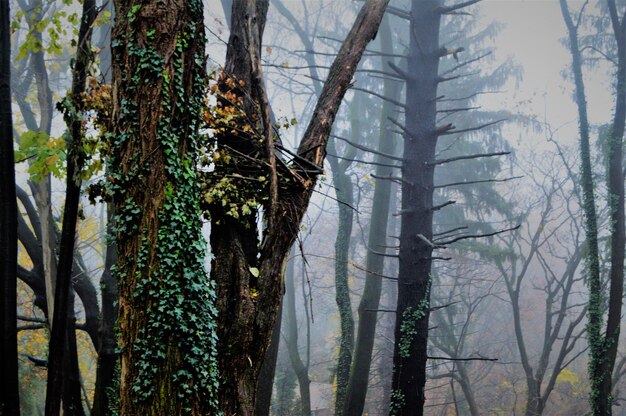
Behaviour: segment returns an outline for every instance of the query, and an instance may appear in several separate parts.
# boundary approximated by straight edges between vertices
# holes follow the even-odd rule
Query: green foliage
[[[396,415],[405,405],[405,397],[402,391],[396,390],[392,390],[390,394],[390,403],[389,412],[390,416]]]
[[[400,356],[403,358],[410,358],[410,348],[414,339],[417,334],[416,325],[418,321],[426,316],[426,313],[430,305],[430,290],[432,282],[432,276],[429,275],[426,292],[423,298],[420,302],[417,308],[409,307],[403,312],[401,325],[400,329],[401,337],[399,344]]]
[[[42,10],[40,5],[33,10],[25,11],[18,11],[12,23],[12,30],[20,29],[23,21],[28,22],[29,30],[24,41],[19,47],[16,59],[23,59],[30,53],[45,52],[46,54],[60,56],[63,52],[63,38],[68,35],[68,28],[72,28],[72,36],[77,36],[80,17],[77,13],[69,13],[64,10],[55,11],[48,17],[41,17]],[[71,1],[64,0],[63,3],[67,5],[71,4]],[[43,42],[42,36],[45,32],[46,43]]]
[[[195,20],[201,20],[202,6],[199,0],[189,1],[187,6],[195,17],[178,40],[174,56],[174,71],[169,74],[165,69],[165,57],[150,45],[140,47],[133,35],[113,44],[114,49],[127,41],[129,53],[138,63],[135,73],[125,74],[128,95],[146,80],[162,82],[161,115],[158,126],[158,142],[164,155],[167,181],[165,197],[158,213],[158,225],[156,246],[143,235],[135,266],[136,273],[132,276],[127,275],[132,265],[125,262],[116,273],[121,285],[132,279],[135,285],[134,297],[146,305],[145,316],[147,320],[133,346],[134,367],[138,373],[132,391],[137,402],[147,401],[157,394],[155,380],[159,378],[166,359],[175,351],[179,364],[170,382],[176,387],[176,393],[182,402],[191,404],[197,397],[217,410],[216,394],[218,386],[216,355],[216,331],[215,288],[204,267],[206,245],[202,236],[198,196],[200,192],[196,177],[196,140],[204,87],[203,78],[196,79],[193,91],[187,92],[184,88],[182,56],[188,47],[188,38],[197,31]],[[150,166],[136,158],[128,172],[116,168],[120,161],[112,160],[108,189],[109,194],[124,201],[117,209],[115,234],[120,238],[126,239],[143,231],[137,222],[142,210],[133,199],[123,197],[128,189],[132,188]],[[115,158],[129,141],[138,140],[140,129],[136,103],[123,99],[121,120],[125,126],[124,133],[108,135],[111,158]],[[199,50],[195,58],[195,74],[204,72],[204,51]],[[132,6],[128,16],[132,24],[140,6]],[[188,121],[180,121],[175,114],[191,114]],[[189,149],[182,155],[181,148]],[[192,412],[188,406],[184,412]]]
[[[64,163],[66,158],[65,147],[65,141],[61,138],[54,138],[43,132],[30,130],[20,135],[19,148],[15,153],[16,164],[30,159],[28,171],[32,180],[36,182],[40,181],[45,175],[52,174],[59,179],[65,176],[65,168]]]

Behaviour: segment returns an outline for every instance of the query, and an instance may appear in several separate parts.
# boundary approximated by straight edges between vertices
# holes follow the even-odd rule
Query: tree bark
[[[111,268],[117,261],[117,254],[115,242],[107,246],[104,268],[100,281],[101,287],[101,298],[102,308],[99,331],[99,342],[97,347],[98,359],[94,397],[92,409],[92,416],[104,416],[109,414],[111,408],[118,398],[118,393],[115,388],[119,381],[118,357],[116,350],[116,341],[115,328],[118,314],[117,299],[117,283]],[[113,207],[110,203],[107,207],[107,235],[113,235],[114,223]]]
[[[63,102],[64,117],[71,135],[67,147],[67,165],[66,198],[63,216],[63,226],[61,234],[54,303],[54,307],[48,357],[48,379],[46,393],[46,416],[60,415],[62,395],[58,393],[65,389],[69,393],[63,395],[66,400],[76,393],[76,389],[68,390],[77,381],[63,377],[64,360],[64,352],[70,364],[69,368],[78,371],[78,364],[74,362],[76,343],[75,338],[74,323],[68,321],[74,319],[72,284],[72,271],[74,263],[74,249],[82,180],[81,175],[84,162],[84,151],[82,147],[83,121],[80,117],[82,106],[81,94],[85,91],[88,66],[90,62],[92,26],[96,16],[95,0],[84,0],[78,39],[78,47],[72,75],[72,92]],[[83,414],[79,387],[78,392],[78,403],[65,401],[64,406],[66,410],[74,409],[70,414]]]
[[[201,415],[217,413],[215,395],[218,382],[216,369],[214,291],[204,267],[205,246],[198,202],[199,189],[196,176],[198,131],[205,90],[205,44],[203,6],[200,0],[155,0],[134,4],[121,0],[115,0],[116,19],[113,31],[113,105],[111,133],[109,137],[110,155],[109,189],[115,206],[115,232],[118,255],[115,277],[118,285],[120,311],[118,320],[121,376],[119,415]]]
[[[600,271],[598,243],[598,229],[590,151],[586,96],[582,71],[582,59],[578,39],[578,24],[573,21],[566,0],[560,0],[561,11],[568,31],[570,53],[572,57],[572,70],[574,75],[575,91],[579,122],[581,166],[581,185],[583,193],[583,206],[587,239],[587,248],[586,265],[588,274],[589,298],[587,334],[589,350],[590,406],[594,416],[605,416],[611,414],[611,400],[610,395],[611,373],[605,374],[609,367],[612,352],[607,351],[606,338],[602,336],[603,306],[603,292]],[[616,161],[611,153],[609,165],[609,195],[615,195],[615,201],[610,201],[612,219],[618,220],[621,215],[621,227],[616,238],[612,238],[611,258],[622,264],[619,271],[611,266],[611,280],[614,276],[618,281],[620,273],[623,288],[623,240],[623,190],[616,190],[614,180]],[[621,143],[621,135],[617,140],[611,139],[609,144],[611,152],[616,151],[615,157],[621,157],[622,148],[616,149],[614,141]],[[623,103],[623,89],[618,91],[616,104]],[[623,75],[619,74],[624,61],[620,55],[620,67],[618,67],[618,86]],[[607,332],[612,338],[616,332],[619,337],[619,324],[613,328],[612,333]],[[618,111],[623,111],[616,107],[614,124],[618,119]],[[620,45],[619,29],[614,32]],[[614,251],[621,244],[621,254]],[[620,172],[621,189],[623,187],[623,177]],[[618,293],[610,293],[611,301]],[[624,54],[623,43],[622,48],[618,53]],[[614,22],[616,17],[610,18]],[[621,306],[621,294],[619,302]],[[617,349],[617,343],[613,346]]]
[[[355,156],[355,147],[351,147],[341,160],[335,157],[328,158],[331,168],[338,206],[338,224],[335,242],[335,295],[339,313],[340,327],[339,349],[336,370],[335,416],[342,416],[346,397],[354,346],[354,320],[350,298],[349,275],[348,265],[354,215],[353,210],[354,201],[352,181],[347,171]],[[350,110],[351,140],[357,143],[360,139],[359,112],[359,94],[355,94]],[[328,145],[333,154],[337,154],[332,141]]]
[[[443,2],[437,0],[412,2],[410,29],[410,41],[407,67],[412,71],[407,81],[406,108],[413,110],[406,113],[405,130],[410,133],[405,134],[402,173],[402,196],[398,286],[398,297],[395,332],[394,367],[390,415],[423,415],[424,411],[429,313],[432,257],[433,217],[434,161],[437,138],[436,118],[439,54],[439,35],[441,15],[438,9]]]
[[[612,26],[617,46],[618,63],[616,77],[616,99],[613,122],[608,139],[608,203],[610,210],[610,220],[611,232],[609,286],[608,312],[605,339],[606,352],[600,371],[602,376],[599,388],[600,398],[599,415],[611,415],[613,386],[612,381],[619,343],[624,285],[624,261],[626,236],[625,230],[623,155],[623,140],[626,116],[626,11],[620,20],[616,5],[615,0],[607,0],[611,17]]]
[[[270,416],[270,412],[275,374],[279,350],[281,330],[282,320],[283,301],[281,301],[276,322],[272,334],[270,345],[266,353],[260,373],[256,391],[255,416]]]
[[[374,37],[388,0],[370,0],[366,2],[333,64],[311,121],[298,150],[293,168],[276,161],[269,114],[269,107],[263,86],[260,59],[260,48],[267,7],[266,1],[239,0],[233,3],[231,30],[224,78],[236,83],[237,87],[233,92],[240,98],[252,97],[252,101],[244,100],[242,109],[253,108],[244,114],[253,119],[250,127],[263,134],[251,136],[218,135],[218,151],[230,151],[230,162],[218,165],[212,175],[214,185],[230,174],[244,172],[256,177],[269,178],[267,185],[259,188],[236,183],[239,194],[236,200],[229,201],[239,206],[257,197],[264,206],[265,227],[261,243],[257,241],[256,223],[253,215],[236,219],[219,203],[208,204],[212,223],[211,246],[214,256],[211,274],[218,287],[218,310],[221,318],[218,327],[220,373],[222,377],[219,398],[221,409],[227,414],[252,415],[254,411],[255,391],[262,361],[269,343],[282,291],[282,266],[298,231],[298,226],[305,212],[326,154],[325,149],[335,116],[367,43]]]
[[[386,244],[391,188],[391,181],[378,179],[375,185],[373,202],[368,241],[369,249],[366,256],[366,265],[365,284],[358,310],[359,315],[355,348],[345,402],[344,413],[347,416],[361,415],[363,412],[368,384],[378,315],[376,311],[379,307],[382,285],[382,276],[384,272],[384,257],[374,253]],[[378,151],[383,154],[395,154],[397,137],[391,133],[389,117],[393,117],[394,105],[385,100],[382,105]],[[386,17],[381,24],[379,32],[381,43],[381,50],[387,52],[393,50],[392,46],[391,31]],[[392,175],[393,171],[392,167],[382,166],[393,162],[381,155],[377,155],[376,177],[384,178]],[[402,85],[387,78],[384,82],[383,93],[385,97],[399,97]],[[382,68],[388,72],[392,69],[388,66],[388,57],[382,57]]]
[[[15,415],[20,415],[17,346],[17,235],[18,221],[15,177],[13,127],[11,106],[10,69],[11,58],[10,37],[10,13],[8,0],[0,0],[0,179],[0,320],[1,324],[0,333],[0,371],[2,375],[0,383],[0,414]]]
[[[300,395],[300,400],[301,416],[310,416],[311,412],[310,381],[308,372],[309,370],[308,365],[304,364],[301,358],[298,345],[298,327],[295,303],[295,260],[293,257],[295,250],[291,250],[292,255],[286,269],[285,278],[285,283],[286,289],[284,298],[286,313],[286,331],[285,341],[288,351],[290,362],[298,380]]]

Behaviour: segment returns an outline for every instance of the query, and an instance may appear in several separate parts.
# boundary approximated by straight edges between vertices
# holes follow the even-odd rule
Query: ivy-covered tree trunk
[[[335,295],[339,313],[341,330],[340,334],[336,373],[335,416],[342,416],[346,397],[354,346],[354,320],[350,298],[349,271],[348,267],[354,215],[353,208],[354,201],[352,180],[347,172],[356,154],[356,148],[351,146],[340,160],[333,155],[328,158],[333,176],[333,181],[338,203],[338,224],[335,242]],[[351,140],[355,143],[359,141],[360,129],[359,119],[362,115],[359,110],[360,94],[355,94],[350,109]],[[338,155],[331,140],[329,147],[331,154]]]
[[[115,232],[118,254],[116,269],[119,295],[119,320],[121,372],[119,415],[205,415],[216,412],[215,394],[218,381],[215,362],[215,328],[214,291],[204,267],[205,243],[202,236],[198,202],[199,189],[196,177],[197,138],[205,85],[205,42],[202,1],[157,0],[138,2],[115,0],[116,20],[113,31],[113,108],[111,132],[109,136],[110,162],[108,187],[115,205]]]
[[[233,3],[230,36],[226,63],[220,86],[222,96],[220,112],[232,107],[237,109],[236,125],[216,119],[218,156],[215,160],[215,171],[208,175],[206,199],[212,222],[211,245],[214,256],[211,269],[212,279],[218,284],[219,338],[219,366],[222,380],[219,397],[221,409],[225,414],[252,415],[254,411],[255,393],[259,373],[275,322],[282,289],[283,264],[298,231],[300,222],[305,212],[326,154],[325,148],[335,116],[367,43],[374,37],[388,0],[367,0],[331,68],[311,121],[297,152],[289,163],[277,158],[275,149],[281,145],[275,140],[269,115],[269,104],[264,90],[261,67],[261,42],[268,5],[268,1],[238,0]],[[256,231],[256,210],[263,205],[264,226],[261,242]]]
[[[568,31],[569,47],[572,58],[572,69],[574,76],[576,103],[578,108],[579,138],[581,165],[581,185],[583,196],[583,207],[587,245],[586,265],[588,276],[587,281],[589,292],[587,335],[589,350],[590,407],[594,416],[605,416],[611,414],[611,374],[613,365],[608,365],[612,358],[606,348],[617,348],[617,342],[612,346],[607,344],[602,334],[603,318],[603,291],[600,273],[597,218],[589,138],[589,128],[586,97],[582,68],[582,60],[578,37],[579,19],[575,24],[570,13],[566,0],[560,0],[561,11]],[[613,232],[617,234],[612,238],[611,259],[620,262],[619,271],[611,265],[611,280],[615,274],[618,280],[621,273],[621,287],[623,287],[624,238],[623,177],[615,178],[617,165],[621,166],[623,126],[623,120],[619,121],[619,113],[624,117],[623,89],[625,85],[623,79],[624,57],[620,55],[619,60],[617,86],[622,88],[617,95],[615,119],[619,124],[614,125],[609,142],[609,193],[611,213]],[[617,37],[619,54],[624,54],[623,35],[618,16],[611,16],[611,21],[618,20],[615,32]],[[611,332],[607,332],[607,339],[619,334],[619,321],[622,317],[617,314],[617,328],[613,322]],[[617,292],[613,293],[613,284],[611,283],[610,303],[614,302]],[[616,14],[614,3],[610,2],[613,8],[612,15]],[[618,299],[621,313],[621,292]],[[620,245],[621,253],[614,252]]]
[[[0,0],[0,326],[0,371],[2,375],[0,383],[0,414],[13,415],[19,415],[20,411],[19,402],[19,395],[16,316],[17,310],[16,292],[17,276],[17,205],[15,181],[13,128],[11,106],[10,71],[11,56],[10,39],[10,16],[8,0]]]
[[[441,0],[412,1],[410,28],[410,41],[407,66],[410,72],[406,74],[406,106],[405,129],[402,175],[402,196],[397,309],[395,331],[394,362],[390,411],[391,415],[422,415],[424,411],[428,332],[430,309],[431,267],[432,263],[434,164],[438,134],[436,126],[438,71],[440,57],[439,36],[441,13],[439,8],[442,4]]]
[[[366,263],[365,284],[358,310],[359,315],[355,347],[344,407],[345,416],[359,415],[363,413],[368,385],[378,315],[376,311],[379,307],[382,287],[382,276],[384,272],[384,256],[379,255],[376,251],[383,251],[386,244],[391,188],[391,181],[383,179],[378,179],[375,185],[368,241],[368,251],[366,257]],[[393,117],[394,105],[388,101],[384,101],[382,105],[378,149],[381,155],[376,155],[376,178],[386,178],[393,174],[392,161],[381,154],[393,155],[396,150],[398,136],[391,133],[391,123],[388,118]],[[378,35],[381,43],[381,51],[388,52],[393,50],[390,26],[387,17],[382,21]],[[383,93],[385,97],[399,97],[401,90],[401,84],[396,81],[386,78],[384,82]],[[384,71],[392,71],[388,64],[390,58],[384,55],[381,59]]]
[[[615,0],[607,0],[617,49],[618,62],[616,76],[616,98],[614,116],[608,139],[608,203],[610,210],[611,235],[609,285],[608,311],[605,340],[606,353],[601,366],[602,379],[599,387],[600,399],[600,415],[612,415],[613,393],[613,374],[619,345],[624,285],[624,261],[626,237],[625,230],[624,183],[623,156],[623,138],[625,129],[626,109],[626,10],[620,18]]]

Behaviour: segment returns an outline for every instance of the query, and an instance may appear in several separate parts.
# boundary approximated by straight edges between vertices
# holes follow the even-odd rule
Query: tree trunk
[[[57,268],[57,260],[56,249],[57,243],[54,231],[54,220],[52,216],[51,197],[51,181],[50,174],[46,174],[38,183],[30,183],[40,217],[42,254],[48,312],[50,323],[54,312],[54,299]],[[33,51],[30,59],[37,87],[37,98],[40,116],[38,126],[34,118],[24,116],[28,129],[50,135],[54,108],[51,89],[50,89],[47,69],[45,63],[45,56],[43,50]],[[43,4],[41,0],[33,0],[23,12],[26,13],[30,31],[37,42],[43,42],[41,32],[35,28],[40,23],[43,18],[42,14]],[[32,111],[29,107],[26,112],[22,110],[22,114],[27,114]]]
[[[74,366],[73,357],[76,346],[74,324],[68,321],[74,319],[72,284],[72,270],[74,263],[74,251],[81,185],[81,175],[84,162],[84,151],[82,147],[83,121],[80,115],[82,111],[82,95],[85,90],[88,67],[90,62],[92,26],[96,16],[95,0],[84,0],[78,39],[78,47],[72,75],[72,93],[62,101],[64,117],[70,133],[69,141],[66,146],[67,150],[67,165],[66,198],[63,215],[63,226],[60,240],[59,259],[54,301],[54,307],[48,357],[48,377],[46,393],[46,416],[55,416],[60,414],[62,385],[66,383],[65,389],[73,399],[76,391],[73,387],[76,380],[63,376],[64,358],[64,352],[70,352],[65,361],[70,363],[70,376],[78,369],[78,363]],[[77,409],[71,414],[83,414],[79,387],[78,392],[78,404],[65,402],[65,409]]]
[[[117,301],[117,283],[111,268],[117,261],[116,244],[112,243],[107,247],[104,268],[100,281],[102,310],[100,322],[98,350],[98,360],[93,404],[92,409],[92,416],[104,416],[110,414],[110,410],[118,398],[118,392],[115,386],[119,386],[118,355],[116,351],[116,341],[115,328],[118,314]],[[113,207],[109,204],[107,208],[107,234],[112,235],[114,227]]]
[[[85,414],[82,402],[82,383],[79,366],[78,357],[78,350],[76,340],[75,316],[74,309],[75,295],[72,290],[68,299],[67,316],[67,324],[66,337],[63,354],[63,378],[61,395],[62,399],[63,410],[62,414],[65,416],[84,416]]]
[[[360,416],[363,412],[367,391],[378,315],[376,311],[379,307],[384,269],[384,257],[377,254],[372,251],[385,251],[381,247],[386,246],[386,241],[390,202],[391,182],[385,179],[376,181],[373,202],[368,241],[369,249],[366,256],[366,267],[365,283],[362,296],[358,310],[359,315],[355,348],[345,402],[344,412],[345,416]],[[391,134],[389,117],[393,117],[394,105],[385,100],[382,105],[378,151],[384,154],[395,155],[397,136]],[[381,51],[386,52],[393,50],[392,45],[391,32],[388,20],[384,18],[379,31],[381,42]],[[393,162],[381,155],[376,155],[376,177],[383,178],[391,176],[394,169],[385,165]],[[386,77],[384,82],[383,93],[385,97],[399,97],[401,90],[401,84]],[[388,64],[389,57],[382,57],[382,66],[386,72],[391,70]]]
[[[311,416],[310,380],[308,375],[309,367],[302,362],[298,346],[298,328],[295,304],[295,261],[294,257],[295,251],[293,248],[291,258],[286,268],[285,279],[286,290],[284,299],[286,312],[286,331],[285,341],[288,351],[290,361],[297,378],[299,387],[300,394],[301,416]],[[303,263],[302,267],[306,267]]]
[[[626,238],[625,229],[623,151],[623,139],[625,127],[626,107],[626,12],[620,20],[614,0],[607,0],[609,7],[614,34],[617,45],[618,64],[616,78],[616,100],[614,118],[608,140],[608,203],[610,210],[611,242],[610,249],[610,259],[611,263],[609,278],[610,284],[608,304],[608,313],[605,340],[606,353],[600,371],[602,376],[599,388],[600,398],[600,415],[612,415],[612,395],[613,391],[612,378],[619,344],[624,284],[624,255]]]
[[[390,415],[420,415],[424,412],[428,330],[430,299],[432,254],[433,187],[435,150],[437,141],[436,114],[439,55],[439,34],[441,15],[438,8],[441,4],[440,0],[414,1],[411,8],[410,41],[407,67],[412,71],[407,76],[406,108],[413,110],[406,113],[402,177],[402,196],[398,286],[398,299],[396,316],[393,381]]]
[[[342,416],[346,397],[354,346],[354,321],[350,296],[348,263],[353,223],[354,198],[352,181],[347,171],[355,155],[355,147],[351,147],[341,160],[335,157],[328,158],[331,168],[338,206],[338,224],[335,242],[335,295],[339,313],[341,331],[339,341],[339,350],[336,369],[336,375],[335,416]],[[359,110],[359,94],[355,94],[350,109],[351,140],[356,143],[360,141],[360,126],[359,119],[362,115]],[[334,147],[330,148],[334,143],[330,141],[329,146],[332,154],[338,154]]]
[[[0,333],[0,371],[2,375],[0,383],[0,414],[15,415],[20,415],[17,346],[17,288],[17,234],[18,222],[15,177],[13,127],[11,107],[10,70],[11,57],[10,38],[10,13],[8,0],[0,0],[0,188],[0,320],[1,324]]]
[[[278,357],[281,331],[282,317],[283,301],[281,301],[276,322],[272,334],[270,345],[266,353],[260,373],[256,393],[255,416],[270,416],[271,403],[276,366]]]
[[[587,331],[587,337],[589,345],[589,377],[591,386],[590,397],[590,405],[592,412],[595,416],[605,416],[610,414],[611,410],[610,399],[603,384],[603,373],[606,369],[606,352],[604,339],[601,334],[603,316],[603,299],[599,260],[597,214],[596,215],[594,188],[589,139],[589,126],[587,114],[587,107],[582,67],[582,60],[578,40],[578,27],[574,24],[568,8],[566,0],[560,0],[561,11],[568,31],[570,52],[572,56],[572,69],[574,76],[576,102],[578,110],[580,141],[581,171],[581,185],[583,193],[583,206],[587,244],[586,264],[588,276],[587,280],[589,288],[589,301]]]
[[[205,70],[205,40],[202,1],[155,0],[133,5],[127,1],[115,0],[116,20],[113,31],[113,105],[110,152],[109,188],[116,208],[115,228],[118,256],[115,275],[119,291],[119,347],[121,351],[120,415],[211,415],[216,409],[215,393],[218,381],[216,370],[214,291],[204,267],[205,243],[202,237],[202,222],[199,216],[198,196],[199,190],[196,175],[198,130],[204,94]]]
[[[281,162],[276,157],[268,104],[263,85],[260,56],[262,36],[268,5],[266,1],[240,0],[234,2],[232,11],[231,34],[221,86],[221,104],[225,109],[226,96],[242,101],[244,113],[236,127],[253,130],[239,135],[229,134],[231,127],[217,133],[218,150],[228,155],[228,160],[217,161],[214,172],[208,175],[208,209],[211,214],[211,246],[214,256],[211,271],[212,279],[218,286],[217,308],[222,319],[218,322],[219,364],[222,380],[219,397],[221,409],[227,414],[252,415],[254,411],[255,394],[260,368],[270,340],[282,291],[282,267],[288,252],[296,237],[300,222],[305,212],[326,154],[325,149],[335,116],[367,43],[374,37],[388,0],[370,0],[366,2],[332,66],[312,119],[301,143],[293,167]],[[255,211],[234,217],[229,204],[239,207],[263,204],[264,226],[262,241],[257,241]],[[259,183],[230,177],[233,172],[267,180]],[[230,195],[220,194],[219,201],[212,199],[228,185],[234,185],[238,194]]]

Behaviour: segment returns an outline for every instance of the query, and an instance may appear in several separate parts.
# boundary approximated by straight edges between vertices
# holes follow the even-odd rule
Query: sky
[[[573,96],[573,81],[563,77],[563,71],[571,65],[571,56],[562,40],[567,35],[558,0],[486,0],[481,3],[481,12],[485,21],[496,19],[505,25],[496,42],[496,57],[501,60],[510,55],[523,66],[523,77],[517,89],[512,85],[502,97],[490,97],[493,101],[490,105],[507,108],[518,108],[525,112],[539,115],[550,123],[553,129],[561,128],[561,140],[576,141],[577,111]],[[586,84],[590,123],[605,123],[609,121],[612,113],[613,101],[607,67],[586,76]],[[579,1],[569,1],[571,11],[577,9],[583,3]]]

